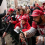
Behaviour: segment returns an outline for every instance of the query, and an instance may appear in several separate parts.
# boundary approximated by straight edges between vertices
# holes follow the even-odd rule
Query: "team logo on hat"
[[[38,12],[36,12],[31,13],[34,14]]]

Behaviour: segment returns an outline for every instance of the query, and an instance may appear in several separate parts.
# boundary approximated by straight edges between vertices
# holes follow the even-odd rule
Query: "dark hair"
[[[37,3],[37,1],[34,2]]]
[[[35,7],[34,10],[38,9],[39,10],[41,9],[39,7]]]
[[[21,4],[20,6],[22,7]]]
[[[22,10],[25,15],[26,10],[25,12],[25,9],[19,9]]]
[[[17,11],[15,12],[19,13],[21,12]]]

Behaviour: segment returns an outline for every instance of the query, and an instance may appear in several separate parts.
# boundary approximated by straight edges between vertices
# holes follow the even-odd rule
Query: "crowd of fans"
[[[35,3],[34,6],[28,6],[26,5],[24,9],[23,6],[19,6],[17,8],[14,9],[11,8],[7,11],[7,14],[4,17],[2,17],[2,21],[5,26],[6,32],[10,33],[11,34],[12,40],[15,40],[12,43],[14,42],[15,43],[15,45],[17,45],[19,41],[19,31],[18,30],[20,30],[20,27],[23,32],[27,31],[28,30],[32,27],[32,21],[33,21],[33,17],[31,16],[32,15],[32,13],[34,10],[40,10],[41,11],[44,12],[44,15],[45,15],[45,3],[43,3],[43,6],[40,7],[38,3]],[[35,44],[32,41],[33,45]],[[28,40],[30,42],[31,41],[31,39],[30,40]],[[23,42],[20,40],[20,42]],[[30,43],[29,45],[31,45]],[[36,12],[35,13],[36,13]],[[16,31],[17,30],[17,31]],[[29,38],[28,38],[29,39]],[[17,41],[17,42],[16,41]],[[16,42],[16,43],[15,42]],[[22,43],[21,44],[22,44]]]

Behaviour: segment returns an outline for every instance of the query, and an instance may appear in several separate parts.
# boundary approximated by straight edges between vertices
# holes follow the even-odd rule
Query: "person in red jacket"
[[[45,3],[44,1],[42,8],[45,13]]]
[[[20,15],[19,11],[16,11],[16,15],[15,16],[16,20],[15,21],[11,20],[10,22],[13,24],[15,24],[19,22],[18,20],[20,16]]]
[[[23,9],[20,10],[20,15],[18,19],[16,18],[17,21],[10,21],[11,23],[16,24],[21,21],[22,16],[25,14],[25,10]]]
[[[30,25],[27,21],[27,18],[24,16],[22,16],[21,21],[15,25],[14,29],[18,29],[17,27],[19,27],[19,29],[21,28],[23,32],[24,32],[30,29],[31,26]]]
[[[14,30],[16,33],[20,33],[19,32],[21,28],[23,32],[27,31],[28,30],[32,27],[30,25],[27,21],[27,18],[24,16],[22,16],[21,21],[15,25]],[[22,42],[22,41],[21,40],[21,42]],[[23,45],[24,45],[24,44],[23,43]]]
[[[36,45],[45,45],[45,18],[44,13],[40,10],[34,10],[31,16],[33,16],[33,18],[32,27],[30,28],[31,29],[25,32],[24,33],[25,37],[28,38],[34,36],[37,30],[38,30],[38,31],[40,35],[36,37]],[[22,35],[22,34],[20,34],[21,39],[23,36]],[[23,40],[24,39],[22,39],[22,40]],[[21,37],[21,36],[22,36],[22,37]]]
[[[22,16],[24,16],[25,12],[24,8],[23,10],[22,8],[20,11],[20,16],[18,20],[19,20],[20,23]]]
[[[42,7],[40,7],[38,3],[36,3],[34,9],[37,7],[39,7],[40,10],[43,11]]]
[[[30,13],[30,9],[27,9],[26,14],[24,14],[27,18],[28,21],[30,21],[30,16],[29,18]]]

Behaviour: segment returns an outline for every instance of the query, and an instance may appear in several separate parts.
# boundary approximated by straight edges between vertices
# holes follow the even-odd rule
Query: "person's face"
[[[26,22],[23,20],[21,20],[21,23],[24,25]]]
[[[33,19],[37,25],[41,24],[42,23],[42,19],[41,16],[35,16],[37,17],[33,17]]]
[[[23,10],[20,10],[20,14],[23,15]]]
[[[27,8],[28,9],[29,9],[28,5]]]
[[[17,13],[16,11],[16,15],[19,15],[18,11]]]
[[[36,3],[35,6],[36,7],[39,5]]]
[[[30,9],[34,8],[32,7],[34,6],[30,6]]]
[[[29,14],[29,10],[27,10],[27,14]]]
[[[14,13],[10,11],[9,14],[10,14]]]
[[[20,9],[22,9],[22,6],[20,6]]]
[[[25,6],[25,9],[27,9],[27,6]]]

